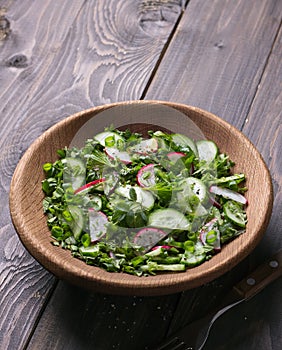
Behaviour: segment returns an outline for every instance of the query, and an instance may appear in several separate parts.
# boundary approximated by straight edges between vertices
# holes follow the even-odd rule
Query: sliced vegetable
[[[193,140],[188,137],[187,136],[182,134],[176,133],[177,134],[172,134],[172,141],[178,146],[184,147],[188,147],[194,154],[196,156],[198,155],[198,151],[196,146]]]
[[[101,239],[106,233],[107,229],[108,219],[106,215],[102,212],[91,209],[89,211],[89,230],[92,243],[93,242],[94,242]]]
[[[130,150],[132,153],[136,153],[146,155],[148,154],[157,152],[158,148],[158,140],[157,142],[156,138],[150,138],[141,141],[137,144],[131,147]]]
[[[144,271],[151,271],[149,272],[157,271],[173,271],[177,272],[181,271],[185,271],[185,265],[183,264],[158,264],[154,262],[151,262],[146,265],[142,265],[141,268]]]
[[[126,151],[121,151],[117,148],[113,147],[105,147],[105,151],[109,158],[112,159],[121,161],[123,163],[127,164],[132,163],[130,154]]]
[[[186,156],[186,154],[182,152],[169,152],[167,155],[167,156],[169,159],[171,161],[175,163],[176,162],[180,159]]]
[[[90,189],[105,181],[105,178],[102,178],[95,180],[88,183],[78,188],[74,191],[75,194],[83,192],[84,193],[88,192]]]
[[[212,162],[216,157],[218,153],[218,149],[216,145],[213,141],[205,140],[199,140],[201,141],[197,141],[196,145],[197,147],[199,160],[201,161],[205,161],[208,163]]]
[[[68,209],[72,217],[72,220],[69,222],[68,223],[73,233],[75,239],[79,239],[82,232],[85,226],[85,216],[82,209],[76,206],[70,205],[69,204]]]
[[[240,227],[245,228],[246,226],[247,221],[245,212],[243,211],[242,207],[239,203],[229,200],[223,205],[223,209],[224,213],[229,220]]]
[[[153,186],[156,184],[155,169],[155,164],[149,164],[144,166],[138,171],[137,176],[137,183],[142,187],[148,187]]]
[[[85,182],[86,176],[86,168],[84,163],[81,158],[68,157],[64,159],[65,170],[64,173],[64,177],[63,179],[65,184],[69,184],[72,186],[73,190],[75,190],[82,186]]]
[[[133,242],[137,245],[145,248],[146,250],[147,251],[153,247],[161,240],[166,237],[167,233],[159,229],[148,227],[141,229],[135,236]]]
[[[217,218],[214,218],[206,224],[203,227],[200,231],[200,236],[201,242],[205,245],[213,246],[213,248],[217,251],[221,250],[220,239],[220,233],[217,227],[216,226],[217,220],[218,222]]]
[[[217,195],[224,197],[224,198],[233,200],[239,203],[246,205],[247,203],[247,199],[241,194],[237,192],[224,187],[220,187],[215,185],[212,185],[210,188],[210,192]]]
[[[184,192],[186,191],[188,192],[192,190],[192,191],[198,198],[201,203],[205,201],[207,198],[207,189],[205,184],[201,180],[194,177],[189,177],[185,179],[184,179],[181,184],[181,188]]]
[[[171,208],[166,208],[168,209],[160,209],[153,212],[149,215],[148,222],[150,226],[159,228],[170,229],[175,229],[186,230],[190,228],[190,224],[188,220],[185,216],[185,215],[180,212],[176,210]]]
[[[116,193],[130,200],[133,200],[140,204],[146,209],[151,209],[154,205],[155,199],[153,195],[150,191],[144,189],[138,186],[124,185],[126,186],[121,186],[116,189],[115,192]],[[136,196],[136,198],[133,197]]]
[[[118,140],[124,141],[123,137],[122,137],[117,133],[110,131],[105,131],[96,135],[94,138],[96,140],[103,146],[105,147],[106,146],[111,147],[117,144]]]

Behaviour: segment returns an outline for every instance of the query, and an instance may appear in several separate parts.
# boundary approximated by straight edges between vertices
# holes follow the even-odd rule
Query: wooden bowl
[[[270,174],[261,156],[254,146],[241,132],[226,122],[212,114],[201,109],[181,104],[158,101],[131,101],[100,106],[73,115],[61,121],[42,134],[29,148],[20,161],[16,169],[12,180],[10,192],[10,208],[12,220],[16,230],[24,246],[39,263],[59,278],[94,291],[111,294],[134,295],[161,295],[174,293],[197,287],[211,281],[230,270],[251,252],[261,239],[268,223],[272,209],[273,195]],[[168,273],[155,276],[139,277],[121,273],[111,273],[99,268],[90,266],[79,260],[72,257],[70,251],[64,250],[51,244],[51,237],[42,208],[42,201],[44,197],[41,187],[41,182],[44,177],[42,166],[46,161],[55,161],[57,157],[56,150],[70,145],[77,135],[77,131],[86,129],[91,132],[93,137],[100,130],[96,130],[95,121],[98,123],[101,112],[105,113],[102,119],[106,126],[116,122],[116,119],[112,120],[110,111],[113,107],[120,108],[123,114],[120,119],[126,124],[134,124],[136,128],[146,124],[157,124],[164,128],[161,114],[157,123],[153,118],[144,121],[132,114],[132,108],[142,109],[143,113],[152,106],[160,108],[167,107],[182,115],[182,120],[166,119],[165,128],[179,127],[182,131],[190,119],[201,129],[207,139],[214,140],[218,145],[221,152],[226,152],[236,164],[234,171],[246,173],[247,180],[246,185],[248,189],[246,194],[249,204],[247,208],[248,222],[246,232],[225,246],[222,250],[210,260],[199,266],[182,273]],[[89,129],[89,121],[93,125]]]

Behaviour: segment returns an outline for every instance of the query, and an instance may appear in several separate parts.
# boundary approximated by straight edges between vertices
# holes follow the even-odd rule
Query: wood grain
[[[248,114],[255,96],[257,100],[257,108],[251,110],[252,121],[247,123],[243,130],[259,146],[262,153],[268,156],[271,149],[276,153],[276,162],[271,161],[276,170],[273,175],[276,197],[274,214],[275,218],[270,222],[269,229],[274,240],[265,240],[264,253],[261,259],[271,253],[281,245],[281,232],[273,236],[273,232],[280,232],[281,190],[277,190],[276,178],[281,182],[281,163],[278,159],[278,147],[281,137],[279,132],[281,125],[281,37],[277,38],[275,49],[272,51],[272,44],[275,39],[281,23],[281,3],[275,2],[258,1],[252,9],[253,4],[240,1],[235,3],[218,1],[203,5],[202,1],[190,1],[172,41],[149,89],[146,98],[157,98],[177,101],[199,106],[215,113],[239,128],[243,127],[245,119],[249,120]],[[180,300],[168,333],[173,333],[178,327],[198,317],[219,300],[221,295],[247,271],[249,259],[210,285],[206,285],[201,289],[185,292]],[[275,134],[275,143],[269,132],[270,128]],[[217,344],[215,336],[211,340],[211,344]],[[266,138],[256,135],[264,135],[266,129],[268,134]],[[236,342],[232,344],[234,349],[239,348]],[[250,263],[253,268],[258,261],[257,260]],[[279,332],[272,336],[277,341]],[[271,71],[265,70],[265,66],[272,67]],[[265,71],[269,79],[266,84]],[[261,114],[261,109],[266,109],[265,113]],[[231,318],[230,323],[237,321]],[[267,249],[271,244],[273,249]],[[278,305],[282,304],[277,300]],[[211,349],[216,348],[211,345]],[[274,121],[272,126],[272,117]]]
[[[48,127],[68,115],[90,106],[112,101],[139,98],[144,92],[144,87],[151,82],[148,76],[155,77],[147,98],[163,98],[197,105],[217,114],[240,127],[248,120],[243,129],[259,147],[271,168],[274,179],[275,197],[275,210],[266,239],[253,257],[255,263],[282,243],[278,235],[273,236],[272,232],[280,232],[281,194],[281,169],[279,161],[279,121],[281,117],[280,98],[277,94],[277,72],[281,72],[281,38],[276,43],[272,55],[268,58],[281,18],[281,2],[257,0],[253,2],[201,1],[191,0],[182,23],[166,52],[163,48],[180,13],[180,1],[116,1],[112,0],[71,2],[47,0],[43,2],[2,0],[0,15],[0,74],[1,196],[1,272],[1,320],[0,343],[1,349],[17,350],[22,348],[50,291],[50,275],[39,267],[20,245],[11,226],[7,205],[9,184],[15,166],[28,145]],[[89,335],[91,344],[98,333],[98,343],[102,344],[102,334],[111,322],[113,341],[105,344],[118,348],[119,334],[126,349],[127,339],[132,349],[131,331],[134,341],[146,346],[143,330],[147,324],[148,334],[156,333],[156,327],[152,333],[151,311],[156,309],[152,320],[159,322],[157,333],[160,338],[168,325],[168,320],[161,321],[163,316],[171,318],[171,311],[175,304],[175,296],[158,301],[145,298],[138,306],[137,324],[130,316],[135,314],[134,299],[126,301],[116,298],[95,297],[61,283],[42,319],[30,344],[30,348],[63,348],[67,343],[74,349],[83,348]],[[234,311],[238,318],[231,317],[232,330],[224,318],[219,333],[226,335],[221,342],[215,332],[210,350],[219,342],[222,349],[250,349],[281,350],[281,307],[280,296],[281,284],[278,280],[276,285],[253,301],[246,310]],[[181,300],[171,329],[175,329],[185,322],[185,312],[189,312],[192,298],[195,316],[208,295],[220,294],[223,284],[217,283],[217,292],[212,288],[187,294]],[[266,143],[260,123],[277,135]],[[112,319],[109,312],[116,307],[115,317],[122,313],[121,322],[131,321],[122,325]],[[164,54],[163,64],[155,76],[154,69]],[[268,76],[256,91],[264,70]],[[63,324],[67,323],[60,338],[56,338]],[[76,319],[86,337],[81,338]],[[14,266],[15,254],[21,257]],[[43,297],[33,300],[39,291]],[[241,331],[234,338],[234,328]],[[276,115],[274,125],[268,122]],[[20,293],[19,297],[12,293],[14,289]],[[98,310],[94,323],[91,317]],[[250,106],[252,118],[247,119]],[[103,303],[108,312],[103,314]],[[251,105],[255,95],[256,103]],[[229,284],[222,279],[224,286]],[[27,312],[33,310],[32,316]]]
[[[202,0],[191,0],[176,31],[174,38],[166,53],[145,98],[150,99],[154,98],[190,104],[207,110],[230,122],[240,129],[247,115],[269,55],[274,40],[281,21],[282,7],[281,1],[271,0],[258,0],[254,2],[241,0],[235,2],[223,0],[208,1]]]
[[[258,250],[257,259],[254,263],[261,261],[269,252],[273,253],[282,247],[282,243],[281,239],[282,233],[281,221],[282,203],[282,164],[281,160],[282,138],[282,67],[281,63],[282,49],[282,30],[280,28],[265,70],[254,100],[251,106],[249,114],[244,124],[243,131],[256,146],[262,155],[271,172],[274,191],[274,212],[264,239]]]
[[[44,350],[58,350],[64,348],[71,350],[78,350],[97,349],[101,350],[116,349],[133,349],[140,350],[151,349],[151,345],[164,337],[177,302],[177,296],[165,297],[137,297],[111,296],[89,293],[83,290],[64,283],[60,283],[47,307],[33,336],[27,348],[29,350],[37,350],[41,344],[44,344]],[[63,325],[61,320],[65,320]]]
[[[120,2],[111,0],[87,2],[83,0],[73,2],[48,0],[43,2],[3,0],[0,5],[0,105],[1,117],[0,121],[1,149],[0,165],[1,213],[2,235],[13,238],[14,245],[6,245],[6,239],[1,241],[1,294],[1,330],[0,345],[1,349],[19,349],[24,347],[50,291],[53,287],[54,279],[32,259],[19,242],[11,225],[7,204],[10,179],[18,161],[32,141],[53,124],[70,114],[94,105],[117,99],[132,99],[140,96],[167,39],[181,11],[181,1],[156,1],[149,6],[149,2],[131,0]],[[5,256],[13,253],[22,257],[12,262]],[[15,297],[13,290],[25,290]],[[162,35],[156,35],[159,29]],[[166,13],[160,16],[163,9]],[[33,297],[40,294],[41,298]]]
[[[0,349],[22,349],[29,338],[32,329],[44,306],[53,287],[54,279],[52,275],[46,272],[27,252],[16,235],[10,220],[8,201],[9,184],[15,167],[25,148],[37,135],[32,123],[24,128],[24,119],[30,114],[33,85],[34,81],[30,75],[36,69],[47,53],[43,48],[49,46],[51,52],[60,46],[66,35],[83,2],[77,1],[71,5],[61,2],[59,7],[54,1],[46,1],[40,5],[39,2],[26,1],[22,2],[8,1],[1,1],[1,7],[0,68],[0,89],[1,113],[0,126],[1,144],[0,167],[0,187],[1,195],[0,214],[1,222],[0,235],[1,239],[0,248],[0,298],[1,302],[0,313]],[[52,25],[58,29],[57,35],[50,35],[49,29]],[[36,116],[33,124],[36,124]]]

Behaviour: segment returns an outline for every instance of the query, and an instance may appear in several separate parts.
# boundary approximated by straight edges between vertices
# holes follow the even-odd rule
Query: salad
[[[82,260],[88,264],[100,267],[110,272],[122,272],[139,276],[145,276],[167,271],[185,271],[204,262],[220,251],[222,246],[245,231],[247,221],[246,212],[247,201],[244,195],[246,189],[243,185],[246,176],[241,173],[232,173],[233,163],[226,154],[221,153],[215,143],[209,140],[195,141],[182,134],[176,133],[169,134],[160,130],[148,132],[146,137],[128,130],[123,131],[110,127],[86,141],[83,148],[72,147],[58,150],[59,159],[52,163],[44,163],[43,168],[46,176],[41,185],[44,192],[43,208],[54,244],[71,251],[73,256]]]

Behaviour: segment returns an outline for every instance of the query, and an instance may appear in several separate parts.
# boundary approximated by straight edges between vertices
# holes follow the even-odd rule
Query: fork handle
[[[250,274],[236,285],[233,288],[239,295],[246,299],[249,299],[258,293],[268,285],[282,275],[282,250],[281,250],[262,264],[257,268]]]

